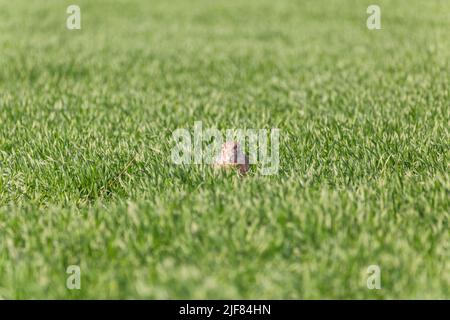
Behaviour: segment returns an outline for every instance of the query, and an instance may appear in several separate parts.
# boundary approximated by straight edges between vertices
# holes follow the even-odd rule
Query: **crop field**
[[[367,26],[369,0],[245,0],[151,0],[36,0],[0,0],[0,299],[356,299],[450,299],[450,0],[376,0],[381,10],[381,29],[370,30]],[[262,176],[258,162],[243,176],[232,170],[219,170],[208,164],[175,164],[171,156],[174,146],[173,132],[181,127],[192,132],[197,121],[205,128],[230,129],[279,129],[279,171]],[[81,11],[81,29],[67,29],[67,6],[77,4]],[[80,288],[68,286],[71,265],[79,269]],[[369,288],[371,266],[379,271],[381,288]]]

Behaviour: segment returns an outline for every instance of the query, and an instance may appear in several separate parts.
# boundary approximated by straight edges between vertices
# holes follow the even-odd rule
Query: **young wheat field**
[[[369,30],[367,9],[373,0],[317,0],[313,1],[265,0],[171,0],[73,0],[0,1],[0,299],[86,299],[91,298],[208,299],[385,299],[450,298],[450,0],[376,0],[381,10],[381,29]],[[175,164],[170,156],[174,145],[172,134],[178,128],[192,129],[197,120],[206,128],[280,129],[278,173],[262,176],[258,164],[251,165],[248,174],[240,177],[234,170],[216,170],[209,165]],[[71,30],[66,27],[67,7],[73,3],[81,8],[81,30]],[[68,287],[68,266],[80,267],[80,289]],[[380,275],[380,289],[367,286],[373,265]]]

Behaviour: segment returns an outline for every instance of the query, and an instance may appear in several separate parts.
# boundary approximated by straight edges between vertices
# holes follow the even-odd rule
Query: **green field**
[[[382,30],[368,30],[366,9],[374,0],[310,1],[266,0],[116,1],[0,0],[0,299],[154,298],[295,299],[338,298],[450,298],[450,0],[376,0],[382,11]],[[261,176],[255,164],[245,178],[230,172],[218,172],[205,165],[176,166],[171,160],[172,132],[178,128],[192,128],[196,120],[208,127],[280,129],[280,169],[277,175]],[[81,7],[82,30],[66,29],[67,6],[74,3]],[[67,266],[81,266],[81,290],[66,289]],[[380,266],[382,290],[369,290],[366,285],[368,265]]]

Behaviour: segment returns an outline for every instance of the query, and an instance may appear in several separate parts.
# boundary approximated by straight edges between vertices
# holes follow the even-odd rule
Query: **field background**
[[[366,8],[375,1],[195,0],[189,1],[50,1],[0,0],[0,298],[437,298],[450,298],[450,235],[449,112],[450,0],[376,1],[382,10],[382,31],[368,31]],[[244,180],[231,173],[218,174],[203,166],[175,166],[170,160],[172,130],[193,127],[194,121],[202,121],[205,128],[281,128],[280,174],[263,178],[255,166]],[[66,30],[66,7],[74,2],[82,8],[82,31]],[[81,265],[81,290],[67,290],[65,269],[71,264]],[[382,290],[366,289],[367,267],[373,263],[381,267]]]

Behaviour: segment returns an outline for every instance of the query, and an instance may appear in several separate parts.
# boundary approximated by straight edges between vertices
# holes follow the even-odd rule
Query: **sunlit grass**
[[[74,1],[0,1],[0,298],[450,298],[450,243],[449,225],[450,199],[449,149],[450,100],[449,96],[450,4],[444,1],[380,1],[383,30],[370,32],[366,27],[368,1],[77,1],[82,10],[82,31],[70,31],[65,28],[66,7]],[[175,166],[171,160],[171,133],[178,128],[193,128],[194,121],[203,121],[203,127],[281,129],[279,174],[263,177],[254,166],[246,178],[202,166]],[[81,291],[66,289],[66,267],[73,264],[81,266]],[[381,266],[382,290],[366,289],[367,266],[375,264]]]

